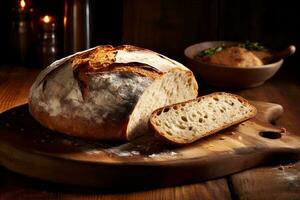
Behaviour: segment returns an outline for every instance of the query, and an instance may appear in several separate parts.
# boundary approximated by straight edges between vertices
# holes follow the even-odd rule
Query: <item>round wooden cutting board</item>
[[[29,114],[27,104],[17,107],[0,114],[0,164],[9,169],[18,173],[45,180],[62,183],[105,188],[130,188],[154,186],[170,186],[191,183],[220,177],[263,164],[295,160],[299,158],[300,152],[300,137],[274,127],[269,123],[281,115],[283,110],[280,105],[263,102],[253,102],[259,112],[255,118],[210,136],[190,145],[178,147],[168,146],[151,136],[143,137],[131,142],[101,142],[84,140],[53,132],[39,125]]]

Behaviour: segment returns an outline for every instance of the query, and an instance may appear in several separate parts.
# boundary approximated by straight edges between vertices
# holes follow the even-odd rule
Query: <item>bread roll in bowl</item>
[[[196,81],[192,72],[180,63],[152,51],[128,45],[113,47],[109,45],[96,47],[64,58],[53,63],[39,74],[35,82],[31,88],[29,98],[29,111],[36,120],[44,126],[52,130],[79,137],[92,139],[105,140],[131,140],[139,136],[148,132],[148,123],[151,113],[157,108],[197,97],[197,92],[198,86]]]

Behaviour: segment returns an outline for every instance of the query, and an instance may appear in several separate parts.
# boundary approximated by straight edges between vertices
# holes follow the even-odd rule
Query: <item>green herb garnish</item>
[[[267,51],[268,49],[259,43],[257,42],[253,42],[247,41],[244,43],[242,43],[237,46],[244,48],[245,48],[251,51]]]
[[[215,47],[209,48],[198,53],[195,57],[200,57],[212,55],[217,53],[218,52],[222,51],[223,49],[223,47],[221,46],[219,47]]]
[[[259,43],[258,42],[254,42],[246,41],[247,42],[236,44],[238,45],[233,45],[239,47],[244,48],[250,51],[266,51],[270,50],[268,49]],[[210,56],[215,54],[223,50],[228,47],[233,47],[231,46],[227,46],[223,45],[221,46],[209,48],[198,53],[195,57],[195,59],[200,59],[205,56]]]

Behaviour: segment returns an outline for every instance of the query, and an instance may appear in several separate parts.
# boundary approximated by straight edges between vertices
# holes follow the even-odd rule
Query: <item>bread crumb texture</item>
[[[205,136],[234,124],[242,121],[254,116],[256,113],[256,109],[245,100],[240,97],[226,93],[213,93],[212,95],[204,96],[191,101],[186,102],[166,107],[158,110],[152,115],[151,122],[156,130],[162,136],[172,141],[182,143],[189,143]]]

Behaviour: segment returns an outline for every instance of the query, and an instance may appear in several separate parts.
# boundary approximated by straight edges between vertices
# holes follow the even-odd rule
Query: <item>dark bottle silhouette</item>
[[[65,0],[64,15],[64,54],[67,55],[83,50],[90,48],[91,30],[91,17],[90,0]]]

